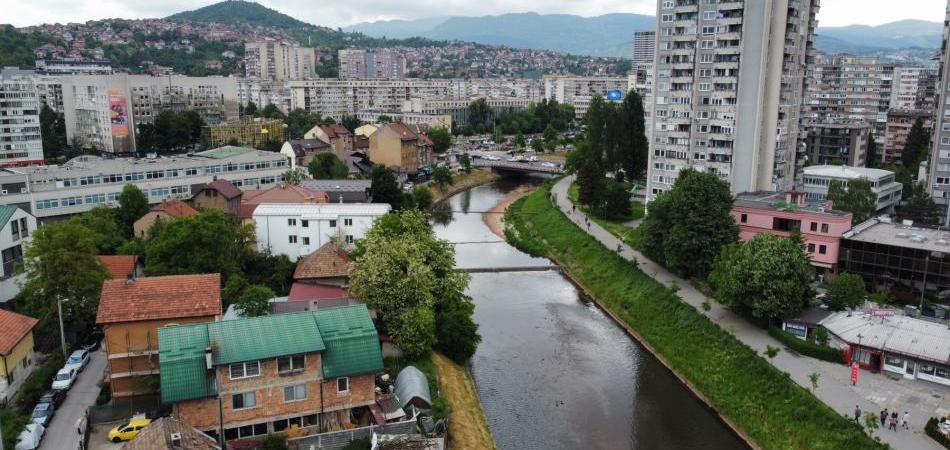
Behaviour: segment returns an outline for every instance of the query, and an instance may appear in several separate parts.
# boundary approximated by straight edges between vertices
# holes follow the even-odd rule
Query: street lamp
[[[63,356],[65,359],[67,356],[67,350],[64,332],[64,328],[62,308],[62,300],[59,294],[56,294],[56,299],[57,303],[59,324],[60,332],[61,343]]]

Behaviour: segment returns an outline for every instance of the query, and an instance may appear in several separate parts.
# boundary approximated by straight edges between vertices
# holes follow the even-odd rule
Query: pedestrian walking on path
[[[888,425],[888,429],[895,431],[898,431],[897,426],[898,420],[898,416],[897,418],[898,413],[896,411],[892,412],[889,418]]]
[[[855,406],[854,415],[854,420],[856,423],[860,423],[859,420],[862,414],[862,412],[859,406],[857,405]]]
[[[880,426],[883,428],[885,425],[888,415],[888,411],[886,408],[880,412]]]
[[[909,412],[905,411],[901,419],[901,424],[902,428],[907,429],[909,429],[909,419],[910,421]]]

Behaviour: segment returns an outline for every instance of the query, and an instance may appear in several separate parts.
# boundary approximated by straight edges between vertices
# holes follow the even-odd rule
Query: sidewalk
[[[763,330],[753,325],[695,289],[689,282],[673,274],[625,244],[593,221],[587,227],[584,214],[579,208],[573,211],[567,192],[575,176],[569,176],[561,179],[552,189],[560,209],[567,217],[609,249],[616,249],[622,244],[622,256],[629,260],[635,260],[641,270],[662,284],[668,285],[674,282],[679,286],[679,297],[753,349],[762,354],[768,345],[784,349],[769,361],[777,368],[790,374],[791,378],[806,389],[811,389],[810,374],[817,372],[820,376],[815,395],[842,415],[852,416],[856,404],[863,411],[877,413],[884,408],[910,413],[911,430],[891,431],[878,429],[874,434],[898,450],[943,450],[940,446],[922,431],[929,417],[950,414],[950,388],[922,381],[904,380],[896,381],[862,370],[857,386],[850,385],[850,370],[846,365],[826,362],[788,352],[782,344],[772,338]],[[708,299],[711,306],[710,311],[704,311],[700,305]]]

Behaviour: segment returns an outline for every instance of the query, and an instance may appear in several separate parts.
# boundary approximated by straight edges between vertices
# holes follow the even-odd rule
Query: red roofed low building
[[[96,258],[106,267],[111,279],[128,279],[130,276],[135,277],[141,275],[141,269],[137,255],[100,255]]]
[[[158,357],[158,329],[172,324],[179,325],[211,322],[220,317],[222,310],[220,291],[221,283],[220,274],[198,274],[107,280],[103,284],[96,324],[102,325],[105,336],[105,349],[108,356],[110,386],[113,397],[126,397],[148,393],[142,391],[134,381],[141,377],[154,377],[159,374]]]
[[[328,143],[336,155],[342,159],[345,155],[354,150],[354,134],[340,124],[333,124],[329,125],[317,125],[303,135],[305,139],[318,139]]]
[[[243,196],[241,205],[238,216],[244,220],[251,220],[254,212],[258,205],[266,203],[269,204],[316,204],[329,203],[329,195],[325,192],[313,190],[298,186],[280,183],[272,187],[266,189],[245,191]]]
[[[187,216],[194,216],[198,214],[197,210],[180,200],[166,200],[152,207],[149,212],[134,222],[133,227],[135,237],[144,238],[149,229],[159,220],[166,221],[166,222],[178,217]]]
[[[215,178],[212,182],[202,186],[192,198],[192,202],[195,207],[203,209],[216,209],[232,215],[238,215],[243,195],[243,191],[227,180]]]
[[[0,404],[6,403],[13,395],[22,383],[34,369],[34,341],[33,330],[37,323],[37,319],[9,311],[0,309]]]
[[[320,153],[336,152],[328,142],[315,138],[313,139],[303,139],[286,141],[281,148],[280,153],[286,155],[291,159],[293,168],[301,167],[306,168],[316,155]]]

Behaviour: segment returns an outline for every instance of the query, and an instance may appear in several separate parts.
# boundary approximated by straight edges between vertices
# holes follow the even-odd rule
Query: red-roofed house
[[[142,376],[155,377],[159,374],[158,359],[158,329],[171,324],[180,325],[215,321],[222,313],[220,292],[221,282],[219,274],[202,274],[198,275],[180,275],[109,280],[104,281],[96,322],[102,326],[105,336],[105,347],[109,363],[109,379],[113,397],[125,397],[147,393],[136,389],[135,379]]]
[[[284,183],[280,183],[270,188],[259,190],[253,190],[245,191],[243,196],[241,205],[238,216],[244,220],[250,220],[257,206],[264,203],[273,204],[310,204],[329,203],[329,195],[325,192],[307,189],[299,186],[291,185]]]
[[[206,209],[216,209],[237,216],[242,198],[243,192],[229,181],[215,178],[212,182],[202,186],[192,198],[192,201],[195,207]]]
[[[418,172],[419,168],[432,163],[433,153],[432,141],[423,134],[418,133],[405,124],[399,123],[391,123],[379,127],[369,138],[368,158],[374,163],[397,169],[402,173],[411,174]]]
[[[197,210],[180,200],[166,200],[152,207],[150,211],[136,221],[133,225],[134,235],[140,238],[144,237],[150,228],[159,220],[168,221],[178,217],[187,216],[193,216],[198,214]]]
[[[0,309],[0,404],[4,404],[15,392],[21,383],[33,370],[34,344],[33,330],[37,323],[37,319],[9,311]]]
[[[354,149],[354,135],[342,125],[338,124],[330,125],[317,125],[303,135],[305,139],[318,139],[328,143],[333,150],[341,159]]]
[[[138,257],[134,255],[99,255],[97,258],[106,268],[110,274],[111,279],[127,279],[130,275],[135,276],[140,275],[140,271]]]

